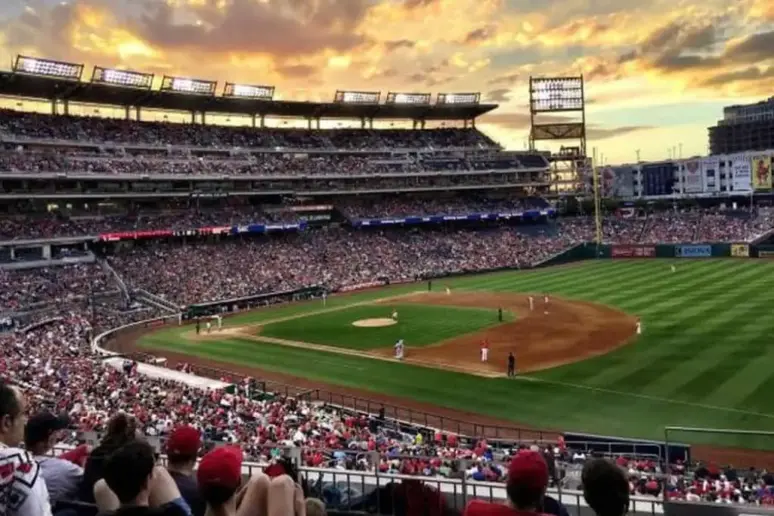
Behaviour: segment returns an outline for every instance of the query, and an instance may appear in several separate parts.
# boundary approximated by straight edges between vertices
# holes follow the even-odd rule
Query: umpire
[[[507,377],[511,377],[515,376],[515,357],[513,353],[509,352],[507,367]]]

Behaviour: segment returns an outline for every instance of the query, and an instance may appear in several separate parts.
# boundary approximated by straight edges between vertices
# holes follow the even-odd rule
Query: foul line
[[[681,400],[615,390],[592,386],[558,381],[526,376],[517,376],[515,379],[523,381],[535,382],[564,387],[608,394],[631,397],[651,401],[672,404],[718,411],[722,411],[770,419],[774,419],[774,414],[770,414],[751,411],[729,407],[718,406],[709,404],[690,402]]]

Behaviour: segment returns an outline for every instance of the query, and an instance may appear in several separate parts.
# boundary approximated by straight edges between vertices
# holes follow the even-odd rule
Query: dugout
[[[214,315],[226,314],[269,305],[318,298],[327,293],[327,288],[320,286],[312,286],[294,290],[282,291],[255,295],[194,304],[187,307],[185,314],[186,319],[192,319]]]

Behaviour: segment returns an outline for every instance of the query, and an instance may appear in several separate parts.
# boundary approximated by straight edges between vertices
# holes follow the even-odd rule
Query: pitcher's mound
[[[371,328],[384,327],[393,325],[398,322],[390,318],[370,318],[366,319],[357,320],[351,324],[356,327]]]

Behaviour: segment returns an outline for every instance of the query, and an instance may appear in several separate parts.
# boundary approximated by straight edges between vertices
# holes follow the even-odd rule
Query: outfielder
[[[641,321],[638,319],[636,323],[636,332],[638,335],[642,333],[642,328]]]
[[[404,341],[403,339],[399,339],[394,346],[395,356],[395,358],[399,360],[403,360],[404,356]]]
[[[481,358],[481,362],[488,362],[489,343],[487,340],[483,340],[481,344],[481,349],[480,354]]]
[[[398,314],[397,310],[393,309],[391,316],[392,320],[396,322],[398,321]]]
[[[676,267],[675,265],[671,265],[671,272],[674,273],[676,272]]]
[[[446,293],[447,297],[449,295],[451,295],[451,289],[448,287],[445,288]]]

